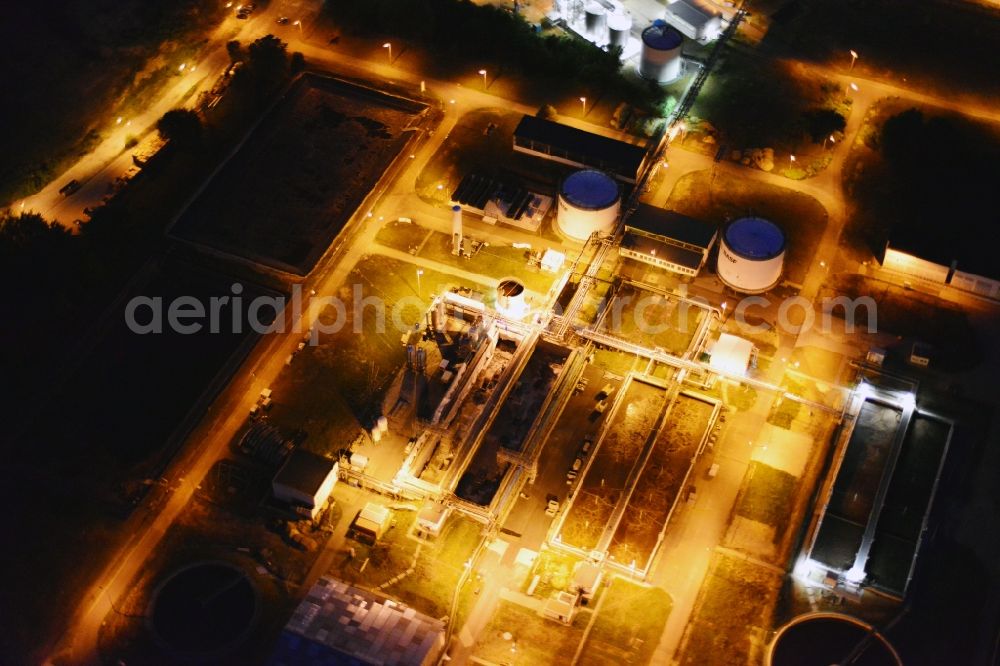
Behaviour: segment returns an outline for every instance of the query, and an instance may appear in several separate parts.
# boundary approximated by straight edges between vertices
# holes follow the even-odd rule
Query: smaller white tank
[[[610,176],[598,170],[584,169],[573,173],[564,180],[560,188],[556,221],[558,229],[567,236],[576,240],[585,241],[595,232],[601,235],[608,235],[614,230],[620,210],[620,189],[616,181]]]
[[[609,47],[619,46],[623,49],[626,47],[631,30],[632,24],[632,17],[626,12],[621,13],[612,13],[607,16],[608,42]]]
[[[585,27],[587,32],[593,40],[599,43],[603,42],[606,38],[607,34],[607,25],[606,20],[607,12],[604,6],[596,0],[592,0],[585,5]]]
[[[678,79],[682,72],[682,63],[681,56],[684,37],[679,31],[662,20],[657,20],[642,32],[642,48],[639,69],[639,74],[644,78],[660,83],[665,83]]]

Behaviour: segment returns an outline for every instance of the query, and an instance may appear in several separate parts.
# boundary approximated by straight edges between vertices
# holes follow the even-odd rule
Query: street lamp
[[[853,68],[858,57],[858,53],[854,50],[853,49],[849,51],[849,52],[851,56],[851,62],[850,69],[853,70]]]
[[[382,47],[388,50],[388,58],[390,65],[392,62],[392,47],[390,42],[387,42],[382,45]]]
[[[421,282],[421,277],[423,274],[423,269],[416,269],[417,286],[418,296],[422,295]]]
[[[302,32],[302,24],[301,20],[297,20],[293,22],[293,25],[298,27],[301,36]]]
[[[827,146],[827,142],[834,143],[835,143],[835,138],[833,135],[829,135],[824,141],[824,148],[825,150]]]
[[[587,98],[583,96],[582,95],[579,99],[581,103],[582,107],[582,111],[583,115],[586,115],[586,104]]]
[[[794,154],[790,154],[789,167],[789,169],[792,169],[796,160],[796,158]]]
[[[478,74],[482,76],[483,80],[483,84],[484,90],[486,89],[488,84],[487,81],[487,70],[485,69],[480,69],[479,71],[478,69]]]

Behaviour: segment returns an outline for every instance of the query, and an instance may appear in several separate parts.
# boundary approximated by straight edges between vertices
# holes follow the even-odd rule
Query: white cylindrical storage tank
[[[662,20],[657,20],[642,32],[642,48],[639,69],[639,73],[643,78],[661,83],[665,83],[675,80],[681,76],[682,63],[681,56],[683,40],[683,36],[679,31]]]
[[[761,293],[775,286],[781,278],[787,239],[780,227],[765,219],[758,217],[744,217],[734,221],[727,226],[721,238],[717,268],[718,277],[728,286],[742,293]]]
[[[631,30],[632,24],[632,17],[627,13],[615,13],[607,15],[608,40],[608,47],[619,46],[623,49],[626,47]]]
[[[521,282],[515,279],[505,279],[498,284],[497,291],[497,310],[506,316],[516,319],[521,319],[527,312],[527,306],[525,288]]]
[[[620,189],[618,183],[611,177],[603,172],[591,169],[585,169],[573,173],[562,182],[558,199],[557,226],[562,233],[575,240],[586,240],[595,232],[605,236],[614,230],[620,210]]]
[[[585,27],[588,35],[597,42],[603,42],[606,37],[606,10],[604,6],[596,0],[590,0],[585,6]]]

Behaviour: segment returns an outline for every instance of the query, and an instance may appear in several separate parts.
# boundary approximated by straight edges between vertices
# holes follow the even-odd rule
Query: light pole
[[[824,141],[824,148],[825,150],[827,146],[827,142],[834,143],[835,143],[835,138],[833,135],[829,135]]]
[[[582,114],[586,116],[586,104],[587,98],[583,96],[582,95],[579,99],[581,103],[582,107]]]
[[[859,88],[856,83],[852,82],[849,85],[849,91],[847,94],[847,99],[851,101],[851,93],[854,92],[858,92]]]
[[[301,20],[297,20],[293,22],[293,25],[297,26],[299,30],[301,37],[302,31],[302,24]]]
[[[388,60],[391,65],[392,61],[392,46],[390,42],[387,42],[382,45],[383,47],[384,48],[388,50]]]
[[[487,70],[486,69],[482,69],[478,70],[478,72],[480,76],[481,75],[483,79],[483,84],[484,90],[486,89],[488,85],[487,80]]]
[[[422,274],[423,276],[423,269],[416,269],[417,288],[418,296],[422,296],[421,279]]]
[[[849,51],[851,57],[851,61],[850,70],[853,70],[853,68],[858,57],[858,53],[854,50],[853,49]]]
[[[789,167],[790,171],[793,167],[795,162],[796,162],[796,158],[794,154],[790,154],[789,165]]]

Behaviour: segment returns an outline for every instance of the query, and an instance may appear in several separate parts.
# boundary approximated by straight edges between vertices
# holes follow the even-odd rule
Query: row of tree
[[[640,85],[627,80],[621,74],[618,52],[606,52],[586,41],[551,35],[541,37],[536,29],[519,15],[491,5],[477,5],[467,0],[367,0],[363,2],[347,2],[343,0],[327,0],[326,12],[338,23],[353,33],[389,35],[420,45],[430,51],[443,62],[475,62],[499,64],[528,77],[572,84],[579,89],[598,89],[647,110],[660,98],[659,88]]]

